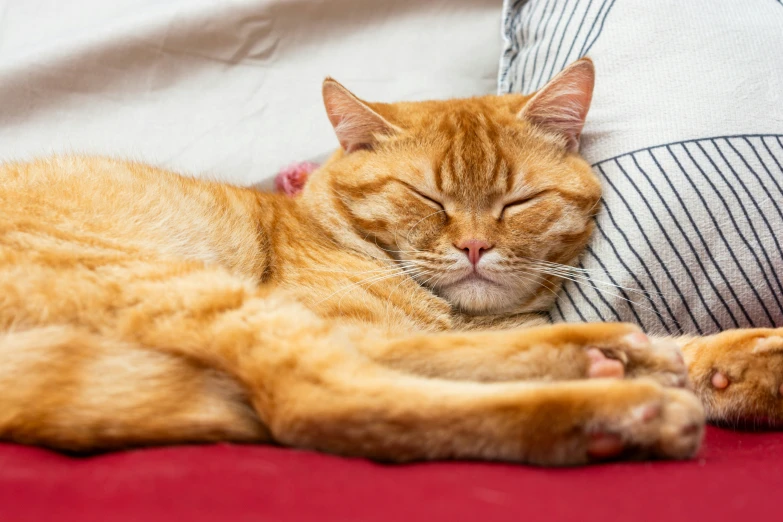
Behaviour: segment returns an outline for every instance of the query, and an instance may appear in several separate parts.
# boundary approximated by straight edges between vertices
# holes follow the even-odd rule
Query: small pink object
[[[719,372],[717,372],[712,375],[711,381],[713,386],[718,389],[724,389],[730,384],[726,376]]]
[[[319,165],[313,162],[306,162],[298,162],[291,164],[279,171],[275,179],[275,186],[277,191],[292,197],[300,193],[304,186],[310,173],[317,169]]]

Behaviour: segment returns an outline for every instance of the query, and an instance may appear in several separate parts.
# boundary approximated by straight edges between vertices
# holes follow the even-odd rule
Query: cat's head
[[[600,197],[600,184],[588,165],[578,154],[579,139],[592,95],[594,76],[593,63],[584,58],[568,67],[539,91],[530,96],[512,94],[440,101],[389,103],[365,103],[331,78],[323,83],[325,108],[343,149],[310,177],[302,199],[343,244],[374,256],[391,257],[417,281],[467,314],[489,314],[546,310],[551,304],[561,271],[547,263],[572,264],[587,244]]]

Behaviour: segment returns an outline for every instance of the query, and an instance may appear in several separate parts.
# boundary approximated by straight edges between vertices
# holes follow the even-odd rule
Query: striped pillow
[[[783,3],[779,0],[746,0],[734,3],[711,0],[506,0],[504,4],[504,48],[499,79],[499,92],[531,92],[539,88],[568,63],[588,54],[598,69],[596,90],[582,141],[582,152],[600,177],[604,188],[604,205],[596,220],[596,233],[572,280],[565,284],[550,315],[554,321],[632,321],[654,334],[707,333],[743,326],[783,326],[783,61]]]

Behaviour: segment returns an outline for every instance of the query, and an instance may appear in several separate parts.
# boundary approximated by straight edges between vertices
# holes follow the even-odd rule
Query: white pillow
[[[474,95],[496,90],[500,5],[493,0],[369,2],[365,0],[235,0],[217,3],[213,0],[42,0],[34,2],[5,2],[0,15],[0,160],[22,159],[58,152],[84,152],[129,157],[192,173],[208,172],[211,176],[245,185],[270,178],[284,165],[325,155],[338,146],[321,104],[320,83],[330,74],[364,98],[381,101]]]
[[[620,0],[506,1],[504,5],[505,49],[501,60],[500,92],[532,92],[541,86],[566,64],[586,54],[594,60],[597,72],[596,90],[582,141],[582,152],[601,178],[605,193],[595,235],[580,266],[585,271],[565,285],[550,316],[557,321],[631,321],[643,325],[650,333],[710,333],[733,327],[783,325],[783,50],[783,3],[777,0],[746,0],[737,3],[714,0]]]

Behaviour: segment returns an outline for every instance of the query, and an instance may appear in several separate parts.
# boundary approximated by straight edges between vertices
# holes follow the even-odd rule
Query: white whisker
[[[616,294],[600,288],[595,285],[589,279],[578,279],[565,275],[555,274],[551,274],[578,284],[581,283],[585,283],[595,290],[597,292],[602,293],[627,302],[632,306],[636,306],[659,317],[663,317],[656,310],[652,308],[618,294]],[[542,273],[549,273],[545,270],[538,270]],[[652,302],[650,298],[645,295],[646,298]]]

